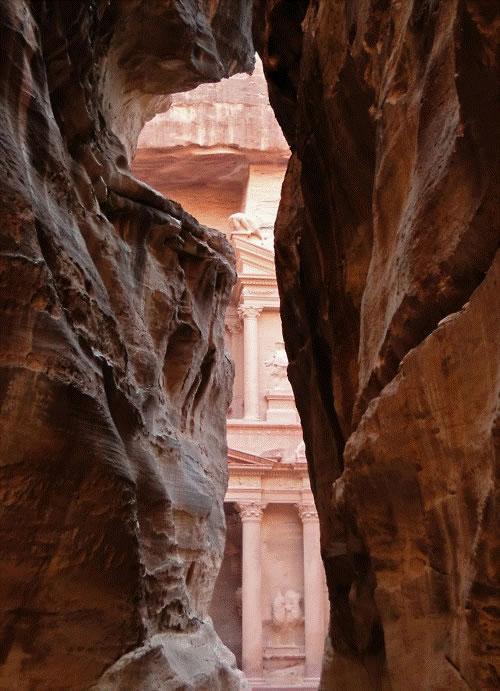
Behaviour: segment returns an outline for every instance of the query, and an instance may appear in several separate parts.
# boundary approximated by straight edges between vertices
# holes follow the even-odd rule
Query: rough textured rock
[[[129,173],[129,160],[144,120],[166,105],[166,95],[252,67],[251,2],[152,0],[27,2],[3,0],[0,4],[0,86],[1,202],[0,275],[1,286],[0,401],[0,551],[3,557],[0,584],[0,688],[5,689],[159,689],[235,689],[241,686],[232,655],[221,646],[206,614],[224,545],[223,497],[226,483],[225,419],[233,373],[223,350],[223,317],[234,277],[232,250],[221,235],[200,225],[177,205],[139,182]]]
[[[271,102],[294,152],[288,168],[276,230],[276,257],[290,374],[303,424],[311,476],[322,525],[322,548],[331,599],[331,627],[322,683],[323,689],[498,689],[499,627],[498,487],[495,478],[498,443],[499,344],[498,189],[498,5],[480,0],[412,1],[257,0],[253,31],[269,85]]]
[[[251,76],[239,75],[232,79],[213,84],[203,84],[195,90],[175,95],[168,111],[160,114],[146,124],[141,133],[138,144],[139,148],[155,149],[160,148],[199,146],[204,148],[221,146],[266,153],[288,151],[288,146],[269,104],[268,93],[261,62],[257,57],[255,70]]]

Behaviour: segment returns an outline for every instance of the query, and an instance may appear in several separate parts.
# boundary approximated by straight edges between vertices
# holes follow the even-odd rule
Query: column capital
[[[300,518],[302,522],[316,522],[319,520],[317,511],[315,505],[311,502],[303,502],[295,505],[298,511]]]
[[[236,505],[239,512],[242,522],[251,520],[255,521],[259,521],[262,519],[263,511],[263,505],[258,501],[250,501],[246,502],[238,502]]]
[[[251,305],[240,305],[238,308],[238,314],[242,319],[251,318],[256,318],[262,313],[262,308]]]

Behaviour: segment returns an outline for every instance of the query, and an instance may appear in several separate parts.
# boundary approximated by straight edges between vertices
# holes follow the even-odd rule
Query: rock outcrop
[[[133,163],[133,173],[165,195],[178,201],[202,222],[227,233],[231,232],[229,219],[232,214],[245,211],[250,213],[254,222],[272,228],[276,216],[275,203],[279,195],[290,151],[268,100],[266,83],[260,59],[256,58],[256,68],[251,76],[243,74],[217,83],[202,85],[195,90],[175,95],[168,110],[156,116],[145,125],[141,133]],[[269,175],[272,167],[275,175]]]
[[[205,150],[210,147],[239,149],[268,154],[272,152],[288,152],[288,146],[269,104],[268,94],[261,61],[257,55],[255,69],[251,76],[243,75],[213,84],[204,84],[192,91],[180,93],[172,97],[172,101],[168,111],[159,114],[145,125],[140,135],[138,144],[139,148],[149,149],[198,146]]]
[[[0,14],[1,267],[0,402],[0,552],[3,558],[0,585],[0,689],[69,689],[239,689],[241,680],[232,656],[217,639],[207,613],[224,543],[223,499],[226,482],[225,420],[233,372],[223,348],[223,317],[234,280],[233,255],[227,240],[130,175],[129,164],[143,121],[168,104],[168,94],[252,68],[251,2],[175,0],[18,1],[2,0]]]
[[[257,0],[253,31],[269,85],[270,99],[293,151],[284,186],[276,230],[276,258],[290,376],[303,423],[311,481],[322,523],[322,548],[331,599],[331,626],[322,689],[398,689],[408,691],[499,688],[499,631],[498,486],[495,479],[498,450],[498,399],[500,379],[498,156],[498,6],[481,0],[447,1],[354,2]]]

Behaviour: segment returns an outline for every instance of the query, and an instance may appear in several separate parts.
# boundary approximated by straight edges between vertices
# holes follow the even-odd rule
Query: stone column
[[[238,508],[240,513],[242,525],[242,663],[243,671],[248,679],[256,680],[262,678],[263,666],[263,650],[261,600],[261,529],[262,507],[259,502],[239,503]]]
[[[258,419],[259,415],[259,388],[258,347],[259,343],[258,338],[258,317],[262,310],[256,307],[242,305],[238,311],[243,320],[244,340],[244,419]]]
[[[324,588],[323,565],[320,552],[320,543],[319,520],[315,507],[311,502],[297,505],[303,526],[303,552],[304,574],[304,618],[305,640],[305,677],[309,679],[316,679],[320,678],[324,643]]]

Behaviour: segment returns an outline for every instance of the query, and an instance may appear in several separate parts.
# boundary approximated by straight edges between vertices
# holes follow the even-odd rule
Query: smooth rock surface
[[[500,327],[497,250],[499,233],[498,6],[487,2],[354,1],[350,2],[257,0],[253,31],[269,85],[271,103],[294,152],[285,181],[276,229],[276,261],[290,376],[303,425],[312,484],[321,520],[323,553],[331,601],[331,625],[322,681],[322,689],[398,689],[408,691],[499,688],[499,589],[497,461]]]
[[[144,120],[168,104],[168,94],[252,68],[251,2],[137,0],[82,2],[3,2],[0,6],[0,124],[1,170],[0,495],[0,689],[154,689],[237,689],[241,678],[233,657],[216,638],[207,612],[224,545],[223,498],[227,482],[225,421],[232,381],[232,367],[223,350],[224,313],[235,277],[233,252],[222,235],[201,225],[175,204],[138,181],[129,172],[129,161]]]

